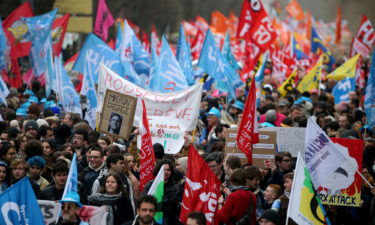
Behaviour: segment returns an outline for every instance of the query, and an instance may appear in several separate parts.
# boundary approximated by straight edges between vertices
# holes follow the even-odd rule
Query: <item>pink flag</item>
[[[108,28],[113,25],[115,21],[112,16],[105,2],[105,0],[99,0],[97,11],[97,13],[95,23],[94,33],[98,35],[102,40],[106,41],[106,40],[108,36]]]

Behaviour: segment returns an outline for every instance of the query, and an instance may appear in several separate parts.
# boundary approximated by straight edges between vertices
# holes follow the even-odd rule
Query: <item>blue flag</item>
[[[350,95],[349,97],[350,92],[355,92],[355,78],[346,78],[346,79],[339,81],[334,87],[332,91],[332,95],[334,96],[334,103],[337,104],[344,102],[349,103],[350,101]]]
[[[51,27],[54,19],[58,9],[55,9],[50,12],[39,16],[22,18],[22,22],[23,21],[27,27],[28,31],[25,35],[25,41],[32,41],[32,46],[30,52],[30,61],[35,75],[39,76],[46,72],[47,66],[46,67],[47,61],[48,53],[47,53],[49,46],[52,42],[52,40],[50,44],[49,40],[47,40],[51,38]]]
[[[178,91],[187,88],[188,84],[184,74],[177,60],[169,46],[166,38],[163,34],[162,45],[158,64],[158,68],[154,71],[158,73],[152,75],[152,80],[150,80],[150,88],[152,91],[165,93]]]
[[[240,68],[237,61],[236,60],[231,50],[230,37],[229,32],[227,32],[225,37],[224,44],[222,49],[222,53],[223,55],[232,67],[236,70],[240,69]]]
[[[95,86],[95,84],[91,75],[92,73],[89,65],[87,63],[86,66],[85,70],[88,71],[84,74],[83,83],[82,81],[81,95],[82,95],[86,96],[87,100],[87,110],[84,119],[87,120],[91,128],[95,130],[96,126],[96,111],[98,103],[97,102],[97,96]]]
[[[154,87],[158,84],[156,84],[157,80],[156,78],[159,74],[159,57],[156,52],[155,47],[156,45],[153,44],[153,40],[151,40],[152,44],[151,45],[151,63],[149,81],[148,88],[146,89],[152,90],[152,87]]]
[[[74,65],[73,70],[77,71],[84,75],[88,72],[84,70],[88,68],[91,72],[92,80],[96,85],[98,81],[98,75],[99,65],[101,61],[109,68],[121,76],[123,76],[124,72],[119,55],[104,42],[94,34],[90,33],[87,37],[84,44]]]
[[[63,110],[66,112],[71,112],[76,113],[80,115],[82,115],[81,105],[80,102],[80,97],[76,91],[65,69],[61,60],[61,58],[57,57],[55,57],[54,65],[55,65],[56,82],[58,85],[57,90],[58,88],[58,93],[60,101],[61,101]]]
[[[323,62],[329,66],[329,70],[331,70],[333,65],[334,65],[335,61],[334,57],[333,57],[332,53],[323,43],[315,29],[312,26],[311,39],[311,52],[316,53],[320,53],[317,51],[321,51],[322,52],[324,57],[324,61]]]
[[[6,105],[7,105],[6,98],[9,94],[9,90],[7,86],[2,77],[1,75],[0,77],[0,98],[1,102],[5,104]]]
[[[235,71],[229,64],[227,60],[225,59],[216,45],[215,40],[210,30],[207,30],[206,37],[202,49],[199,61],[198,66],[205,70],[208,74],[214,78],[218,89],[221,91],[228,93],[228,98],[230,102],[231,99],[235,99],[235,89],[243,85],[243,83],[240,79],[238,75]]]
[[[57,92],[57,87],[56,76],[53,63],[52,52],[52,38],[49,36],[46,41],[44,46],[46,51],[45,61],[46,61],[45,66],[45,70],[46,90],[46,98],[48,98],[50,96],[51,92],[51,90],[53,90]]]
[[[304,52],[302,51],[301,47],[296,41],[294,36],[293,34],[291,43],[292,45],[292,56],[295,56],[297,60],[305,59],[309,59],[308,58]]]
[[[76,153],[74,153],[69,172],[67,180],[63,194],[62,199],[63,199],[68,192],[73,192],[78,193],[78,175],[77,164]],[[91,191],[90,189],[89,191]]]
[[[28,225],[39,225],[44,224],[44,220],[39,206],[35,195],[29,180],[29,177],[25,177],[3,192],[0,196],[0,205],[1,209],[0,218],[0,224]]]
[[[122,32],[121,23],[117,23],[117,31],[116,38],[115,47],[115,51],[120,55],[121,44],[122,38]]]
[[[375,51],[373,51],[372,59],[371,63],[370,74],[367,83],[365,95],[364,107],[366,114],[367,119],[367,123],[372,129],[375,125]]]
[[[141,83],[144,83],[149,76],[150,70],[150,57],[149,53],[145,50],[142,44],[138,39],[134,33],[133,32],[132,38],[133,58],[133,63],[134,69],[140,77],[140,80],[144,81]],[[145,86],[144,84],[141,86]]]
[[[0,70],[5,69],[6,69],[8,64],[9,64],[9,53],[10,47],[8,44],[7,39],[5,33],[3,29],[1,17],[0,19]]]
[[[258,108],[260,106],[261,94],[262,83],[264,79],[264,72],[268,56],[268,52],[267,52],[263,54],[262,57],[259,58],[261,59],[260,62],[261,64],[257,71],[255,75],[256,89],[256,103]]]
[[[182,24],[180,24],[180,29],[178,42],[177,49],[176,57],[184,73],[189,85],[190,85],[194,84],[194,80],[192,68],[191,55],[189,49],[190,48],[187,44],[185,37],[184,30]]]

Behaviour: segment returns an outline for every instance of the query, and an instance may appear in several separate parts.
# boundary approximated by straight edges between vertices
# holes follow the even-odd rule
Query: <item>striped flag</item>
[[[163,220],[163,213],[161,209],[161,205],[163,200],[164,192],[164,164],[159,171],[156,177],[153,182],[151,187],[149,190],[148,195],[150,195],[154,196],[157,200],[157,206],[156,213],[154,217],[155,221],[160,224],[162,224]]]

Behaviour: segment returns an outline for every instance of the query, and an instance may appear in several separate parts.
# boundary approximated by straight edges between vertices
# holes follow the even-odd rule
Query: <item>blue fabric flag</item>
[[[6,98],[9,94],[9,90],[7,86],[2,77],[1,75],[0,77],[0,98],[1,102],[5,104],[6,105],[7,105]]]
[[[96,111],[98,103],[97,102],[97,98],[95,86],[93,79],[91,75],[92,73],[89,65],[87,63],[86,66],[85,71],[87,71],[84,75],[83,81],[82,84],[81,95],[82,95],[86,96],[87,100],[87,110],[84,119],[87,120],[91,128],[95,130],[96,126]]]
[[[188,87],[188,84],[185,76],[177,60],[169,46],[166,38],[163,34],[161,51],[157,69],[156,70],[157,73],[152,75],[152,80],[150,80],[150,88],[152,91],[166,93],[182,90]]]
[[[228,62],[223,56],[220,51],[215,44],[215,40],[210,30],[207,30],[206,37],[202,49],[199,61],[198,66],[205,70],[208,74],[214,78],[216,83],[216,87],[221,91],[228,93],[228,101],[235,99],[235,89],[243,85],[243,83],[234,69],[230,66]]]
[[[84,44],[74,65],[73,70],[77,71],[84,75],[88,73],[84,69],[90,69],[93,82],[97,85],[98,79],[98,73],[100,61],[101,62],[113,71],[123,77],[124,71],[119,55],[104,42],[94,34],[90,33],[87,37]]]
[[[302,51],[301,47],[296,41],[294,36],[292,36],[292,42],[291,40],[292,48],[292,55],[296,57],[297,60],[305,59],[309,59],[308,58],[304,52]]]
[[[223,55],[232,67],[236,70],[240,69],[240,68],[237,61],[236,60],[231,50],[230,37],[230,36],[229,32],[227,32],[225,37],[224,44],[222,49],[222,53]]]
[[[45,43],[46,54],[45,61],[46,59],[45,70],[46,90],[46,98],[48,98],[50,96],[51,92],[52,89],[57,92],[57,88],[56,75],[54,69],[52,54],[52,39],[50,35],[47,39],[47,40]]]
[[[260,62],[261,64],[255,75],[256,89],[256,102],[258,108],[260,106],[261,94],[262,83],[264,79],[264,72],[268,56],[268,52],[267,52],[263,54],[261,58],[260,56],[261,61]]]
[[[158,72],[159,66],[159,57],[156,52],[155,47],[156,45],[153,44],[153,40],[151,40],[152,44],[151,45],[151,61],[150,74],[148,88],[146,89],[152,90],[152,87],[154,87],[158,84],[156,84],[157,80],[156,78],[159,74],[159,70]]]
[[[46,66],[48,54],[47,52],[50,44],[49,40],[47,40],[51,38],[51,27],[54,19],[58,9],[55,9],[50,12],[39,16],[32,17],[22,18],[22,20],[27,26],[28,31],[25,35],[25,40],[32,42],[32,46],[30,52],[30,61],[35,75],[39,76],[46,72],[47,66]]]
[[[187,44],[185,37],[184,30],[182,24],[180,24],[179,38],[178,41],[176,57],[184,73],[189,85],[193,85],[194,84],[194,80],[192,68],[191,55],[189,50],[189,46]]]
[[[35,195],[29,180],[27,176],[22,179],[6,190],[0,195],[0,205],[1,209],[0,218],[0,224],[6,224],[29,225],[39,225],[44,224],[44,219],[39,206]]]
[[[312,26],[311,39],[311,52],[316,53],[318,53],[318,49],[319,50],[323,53],[324,59],[324,64],[327,64],[329,68],[329,73],[332,68],[333,64],[334,66],[335,60],[332,54],[332,53],[323,43],[315,29]]]
[[[63,199],[68,192],[73,192],[78,193],[78,175],[77,164],[76,153],[74,153],[70,169],[68,175],[67,181],[65,187],[62,198]],[[90,189],[89,191],[91,191]]]
[[[373,53],[371,63],[370,74],[367,83],[365,95],[364,107],[366,114],[367,119],[367,123],[372,129],[375,125],[375,51],[373,51]]]
[[[9,53],[10,47],[8,44],[7,39],[5,33],[3,29],[1,17],[0,19],[0,70],[5,69],[6,69],[8,64],[9,64]]]
[[[149,53],[145,50],[142,44],[138,39],[134,33],[132,36],[133,60],[132,64],[133,62],[134,69],[140,77],[140,80],[144,81],[142,83],[144,83],[147,77],[148,78],[149,77],[150,69],[150,57]],[[142,84],[142,87],[146,85]]]
[[[82,116],[82,113],[80,101],[80,97],[76,91],[65,69],[61,60],[61,58],[57,57],[56,56],[54,61],[56,78],[58,86],[58,94],[61,101],[63,110],[66,112],[71,112],[76,113]]]
[[[346,78],[346,79],[339,81],[334,87],[332,91],[332,95],[334,96],[334,103],[337,104],[344,102],[349,103],[350,101],[350,95],[349,97],[350,92],[355,92],[355,78]]]
[[[116,39],[115,46],[115,50],[120,56],[122,36],[122,32],[121,23],[117,23],[117,30]]]

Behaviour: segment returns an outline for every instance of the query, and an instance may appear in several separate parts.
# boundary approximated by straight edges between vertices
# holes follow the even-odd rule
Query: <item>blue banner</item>
[[[319,53],[320,50],[323,54],[324,58],[323,63],[328,65],[330,70],[331,70],[335,62],[335,60],[333,56],[331,51],[325,46],[323,42],[320,38],[318,34],[314,28],[312,28],[311,37],[311,52],[315,53]]]
[[[355,92],[355,78],[346,78],[346,79],[339,81],[334,87],[332,91],[332,95],[334,96],[334,103],[337,104],[344,102],[349,103],[350,101],[350,95],[349,97],[350,92]]]
[[[240,68],[237,61],[236,60],[231,50],[230,37],[229,32],[227,32],[225,37],[224,44],[222,49],[222,53],[223,55],[227,60],[232,67],[236,70],[240,69]]]
[[[9,53],[10,47],[8,44],[6,36],[2,25],[2,21],[0,17],[0,70],[5,69],[6,69],[8,64],[9,64]]]
[[[367,119],[367,123],[372,129],[375,125],[375,51],[373,51],[372,59],[371,61],[370,74],[367,83],[365,95],[365,99],[364,106],[366,114]]]
[[[11,187],[4,191],[0,196],[0,205],[1,209],[0,218],[0,224],[8,225],[12,224],[17,225],[39,225],[44,224],[44,220],[39,206],[36,197],[29,181],[29,177],[25,177],[19,181]]]
[[[180,24],[179,38],[178,40],[176,57],[184,73],[189,85],[190,85],[194,84],[194,80],[192,68],[191,55],[189,50],[189,46],[187,44],[185,37],[184,30],[182,24]]]

